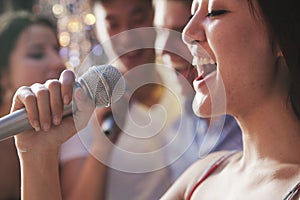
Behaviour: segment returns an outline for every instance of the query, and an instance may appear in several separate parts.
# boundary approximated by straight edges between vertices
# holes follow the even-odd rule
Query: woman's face
[[[49,79],[59,78],[60,73],[65,69],[64,65],[58,51],[59,51],[59,47],[56,36],[52,29],[44,25],[36,25],[32,25],[23,31],[16,42],[16,45],[10,56],[10,65],[9,70],[10,82],[11,86],[14,90],[23,85],[30,85],[37,82],[42,83]]]
[[[192,8],[192,13],[193,17],[185,28],[183,37],[185,42],[189,45],[191,51],[194,57],[194,62],[197,68],[198,76],[194,82],[194,88],[196,91],[194,110],[202,116],[208,116],[222,114],[225,112],[232,114],[240,113],[245,114],[253,107],[270,97],[275,88],[274,83],[276,80],[275,64],[278,57],[279,51],[273,43],[265,24],[263,22],[258,8],[255,1],[254,3],[255,15],[249,8],[248,0],[194,0]],[[225,101],[224,108],[218,108]],[[204,62],[202,58],[207,58]],[[216,63],[211,65],[206,63]],[[225,97],[221,97],[224,92]]]

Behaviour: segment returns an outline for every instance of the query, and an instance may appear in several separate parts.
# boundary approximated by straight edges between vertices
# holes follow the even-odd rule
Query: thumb
[[[83,90],[80,86],[79,88],[76,88],[74,92],[74,100],[76,108],[76,112],[73,112],[73,117],[74,121],[77,131],[81,130],[81,129],[85,128],[95,108],[95,104],[88,96]]]

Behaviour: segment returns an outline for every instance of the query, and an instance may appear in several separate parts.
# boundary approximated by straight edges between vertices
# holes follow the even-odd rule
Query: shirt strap
[[[220,157],[205,170],[201,176],[199,180],[194,186],[190,192],[187,198],[187,200],[190,200],[194,192],[203,181],[207,179],[207,177],[211,175],[222,163],[224,161],[229,157],[238,151],[231,151],[225,154]]]

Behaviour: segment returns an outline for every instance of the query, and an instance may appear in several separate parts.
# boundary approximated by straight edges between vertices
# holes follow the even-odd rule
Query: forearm
[[[63,198],[66,200],[83,200],[81,199],[90,200],[94,200],[105,199],[105,197],[107,170],[109,168],[102,163],[96,159],[91,155],[89,155],[83,167],[80,172],[80,174],[74,187],[69,197]]]
[[[58,160],[58,153],[56,152],[35,153],[22,152],[24,153],[19,153],[21,166],[21,184],[22,200],[39,200],[41,199],[46,200],[62,200],[61,196],[59,179]]]

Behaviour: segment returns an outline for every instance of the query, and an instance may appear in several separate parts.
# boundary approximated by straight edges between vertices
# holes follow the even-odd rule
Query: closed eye
[[[226,13],[229,11],[223,10],[214,10],[216,11],[212,11],[207,14],[206,17],[213,17],[221,15]]]
[[[40,60],[40,59],[44,58],[45,54],[43,53],[31,53],[27,55],[29,58]]]

